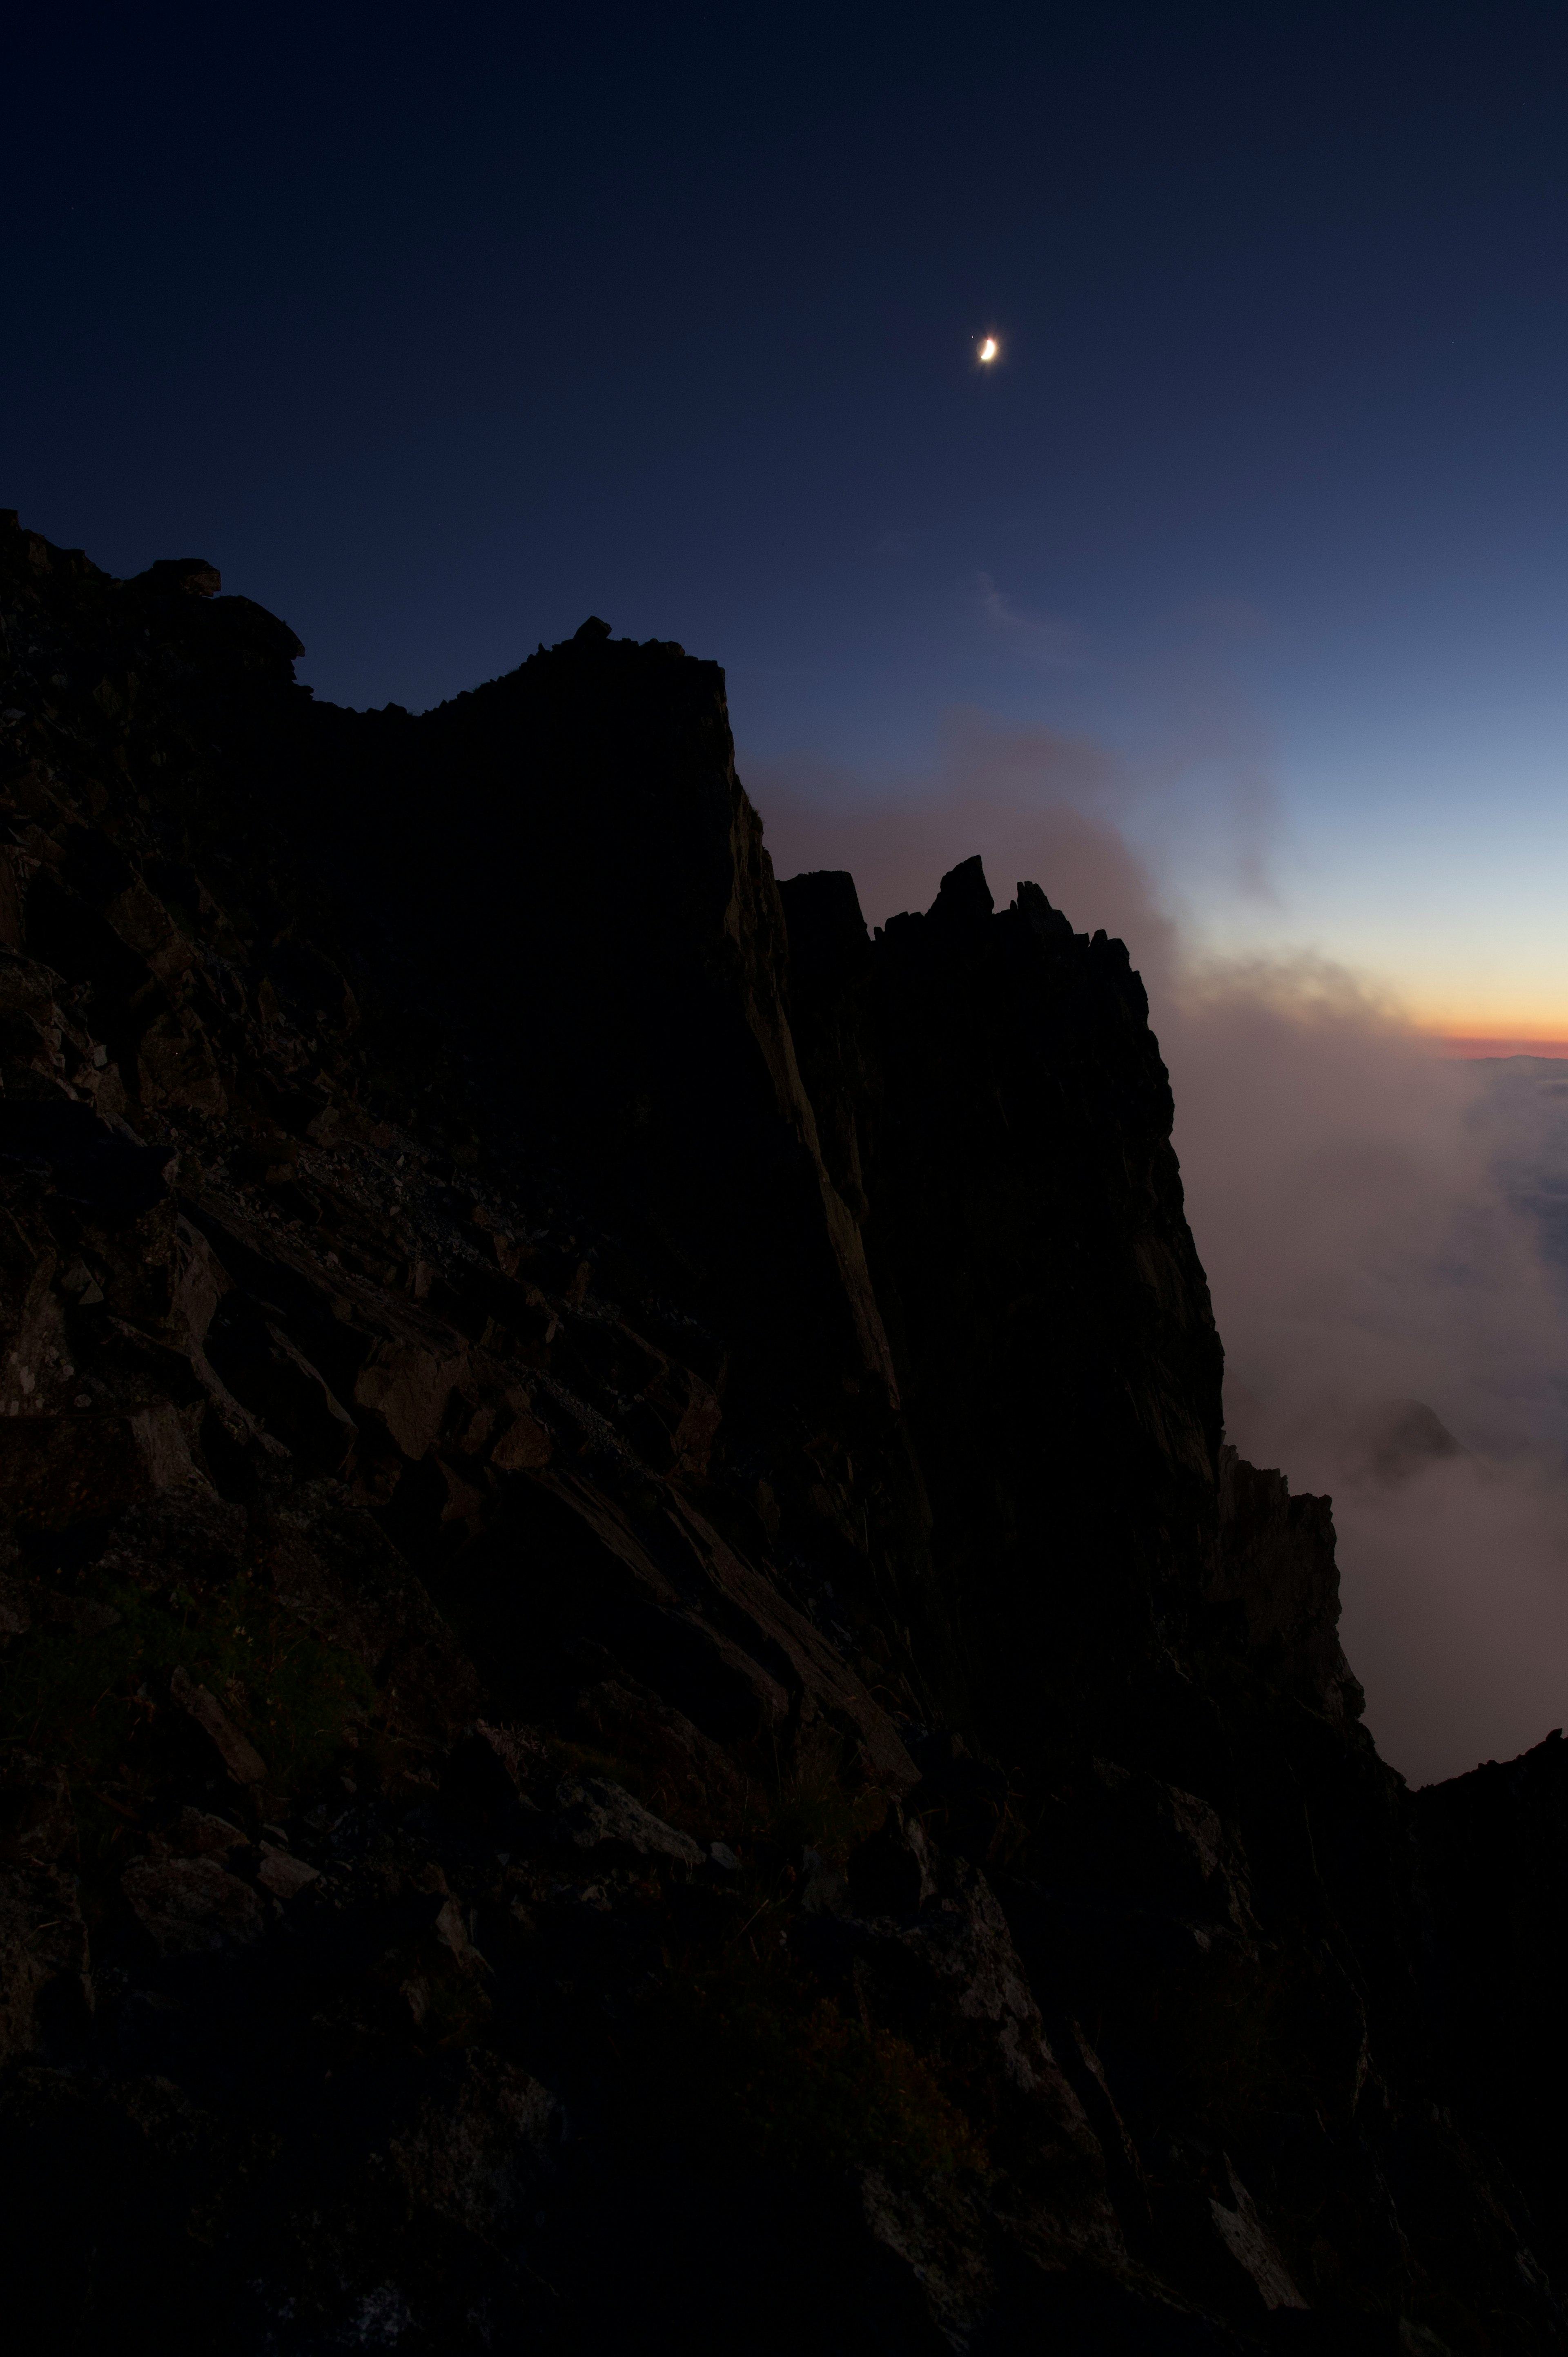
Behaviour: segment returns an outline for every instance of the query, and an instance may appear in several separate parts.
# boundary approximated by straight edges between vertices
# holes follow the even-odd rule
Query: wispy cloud
[[[1088,637],[1077,625],[1057,617],[1036,614],[1018,606],[1001,590],[988,572],[976,575],[976,588],[981,612],[991,628],[1007,640],[1013,651],[1022,659],[1045,669],[1076,671],[1089,667],[1090,651]]]
[[[1233,965],[1179,974],[1155,1014],[1176,1099],[1176,1139],[1191,1220],[1227,1351],[1226,1409],[1231,1437],[1255,1461],[1283,1466],[1297,1491],[1328,1491],[1336,1501],[1347,1651],[1368,1692],[1368,1723],[1386,1758],[1417,1782],[1464,1771],[1480,1759],[1517,1754],[1568,1717],[1568,1489],[1562,1460],[1568,1304],[1547,1260],[1540,1211],[1512,1166],[1531,1144],[1534,1099],[1559,1087],[1552,1067],[1460,1065],[1332,966]],[[1368,1444],[1395,1403],[1414,1401],[1433,1408],[1466,1453],[1416,1462],[1397,1480],[1380,1476]]]

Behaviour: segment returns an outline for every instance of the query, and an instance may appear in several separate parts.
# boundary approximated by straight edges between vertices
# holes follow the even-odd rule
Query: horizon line
[[[1487,1034],[1456,1033],[1433,1030],[1427,1035],[1435,1039],[1446,1057],[1462,1060],[1533,1056],[1548,1059],[1568,1059],[1568,1037],[1547,1037],[1527,1033]]]

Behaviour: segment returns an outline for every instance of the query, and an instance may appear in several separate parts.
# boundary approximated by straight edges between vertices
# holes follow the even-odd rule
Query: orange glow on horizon
[[[1501,1058],[1520,1055],[1568,1059],[1568,1038],[1559,1037],[1549,1038],[1529,1033],[1502,1034],[1495,1030],[1487,1035],[1435,1031],[1429,1035],[1436,1038],[1445,1057],[1459,1059]]]

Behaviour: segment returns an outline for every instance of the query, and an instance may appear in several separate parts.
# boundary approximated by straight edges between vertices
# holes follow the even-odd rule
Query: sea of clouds
[[[1152,791],[1091,742],[951,715],[929,769],[875,780],[812,762],[751,760],[746,774],[779,876],[827,866],[853,872],[868,922],[931,903],[944,870],[978,850],[999,906],[1029,878],[1083,931],[1101,927],[1127,942],[1172,1078],[1186,1200],[1227,1351],[1227,1432],[1244,1455],[1335,1501],[1346,1651],[1368,1694],[1367,1721],[1384,1757],[1416,1784],[1517,1754],[1568,1717],[1568,1060],[1457,1061],[1352,974],[1310,956],[1222,961],[1200,954],[1180,916],[1176,830],[1204,824],[1258,889],[1262,797],[1246,786],[1219,815]]]

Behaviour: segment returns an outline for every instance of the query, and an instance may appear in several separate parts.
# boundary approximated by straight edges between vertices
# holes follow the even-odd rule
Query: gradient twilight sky
[[[124,573],[164,554],[200,553],[298,630],[318,694],[420,708],[569,633],[588,611],[724,661],[742,760],[867,802],[934,773],[954,714],[1088,741],[1114,781],[1119,825],[1156,854],[1191,943],[1218,952],[1309,951],[1347,962],[1437,1028],[1568,1038],[1568,8],[1551,5],[1015,7],[322,8],[294,18],[241,5],[37,11],[8,34],[0,495],[31,525]],[[988,330],[1004,349],[988,375],[972,358]]]

